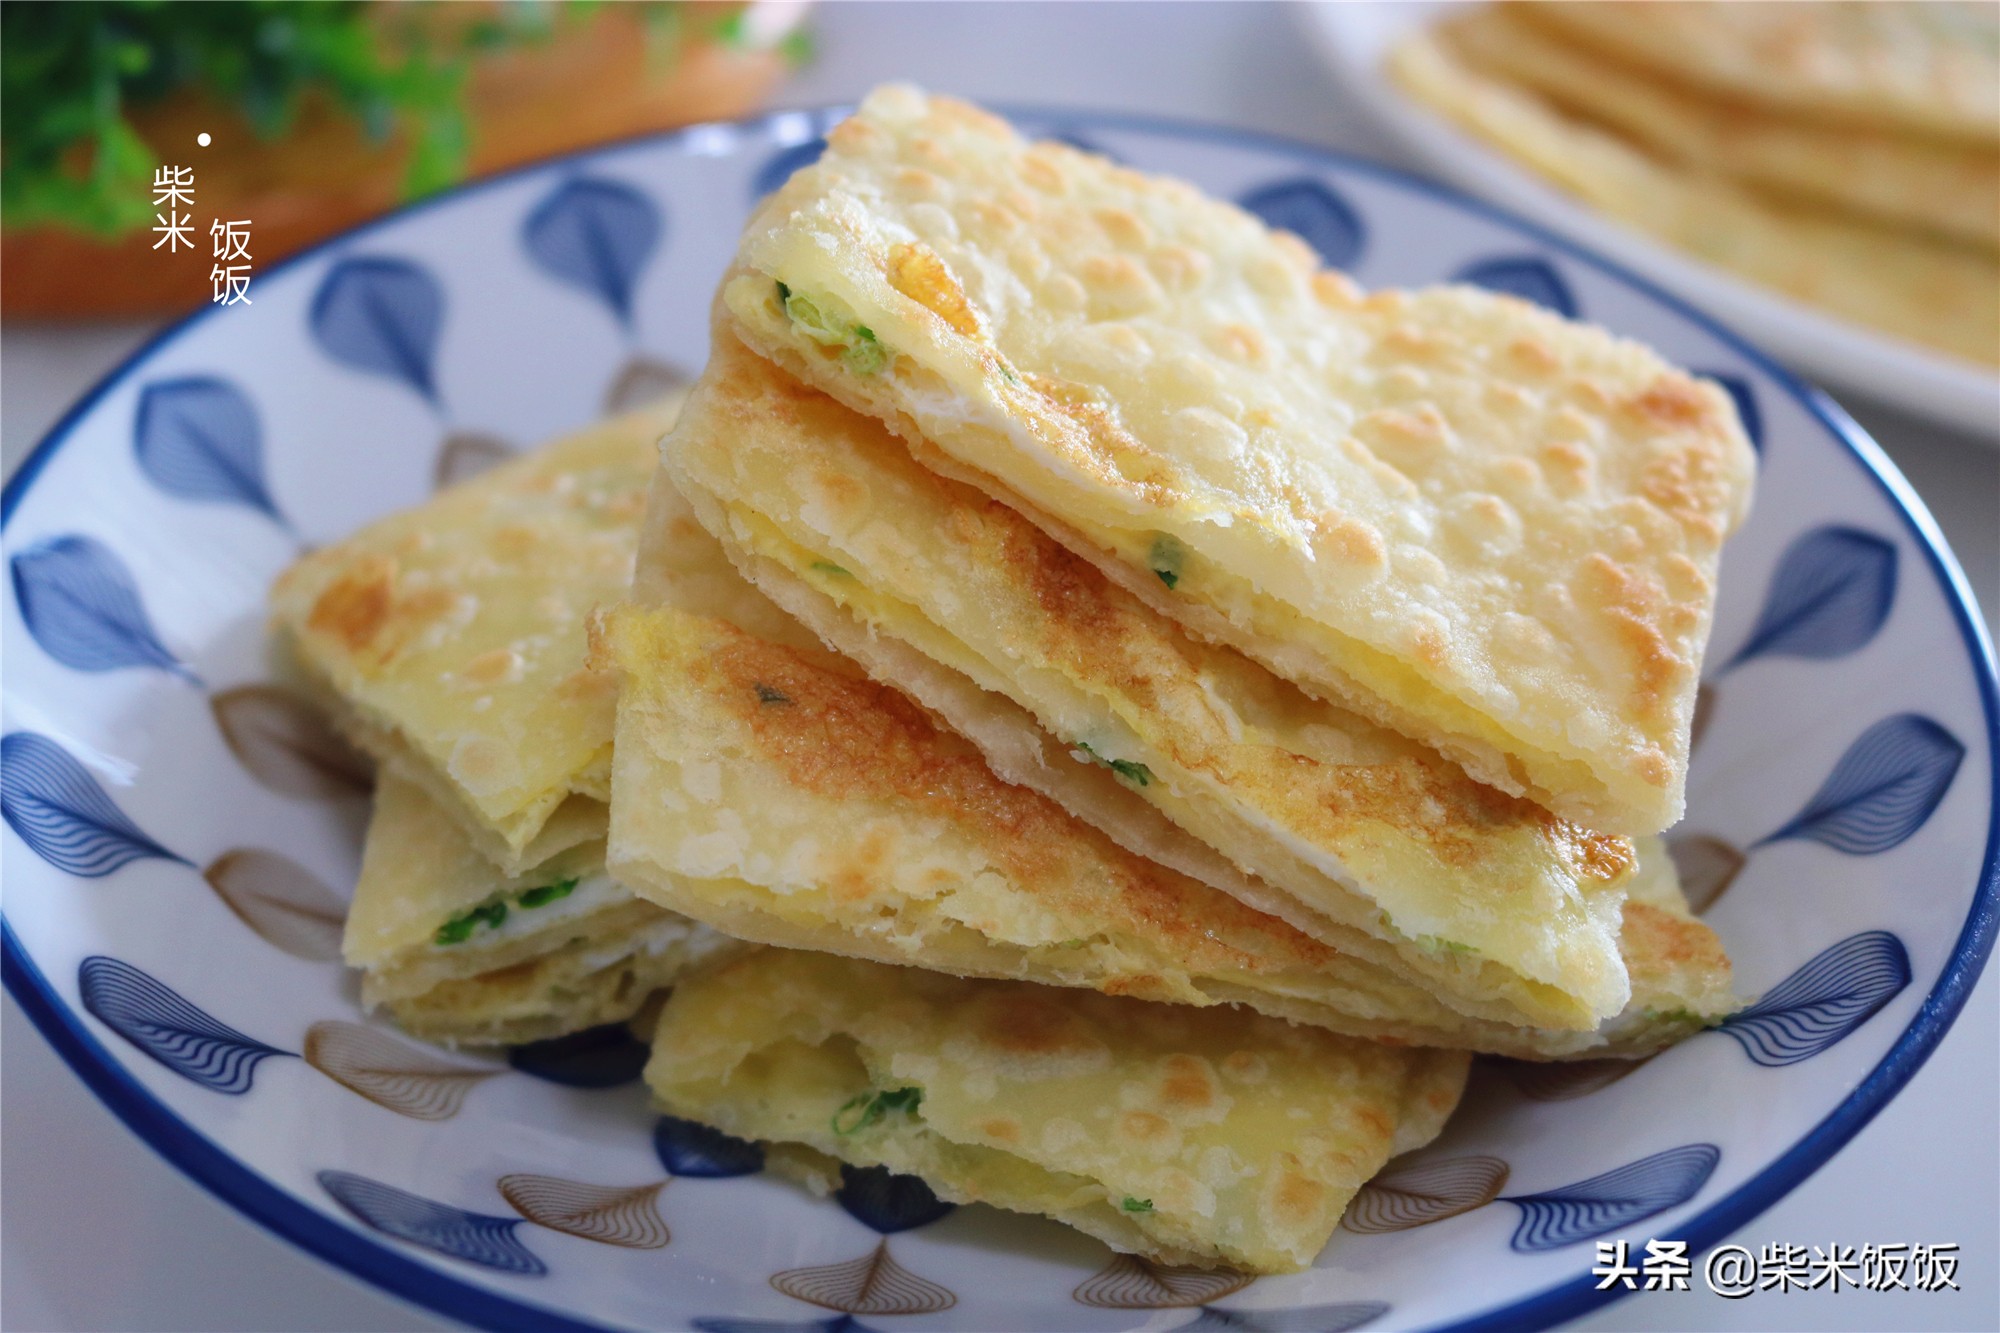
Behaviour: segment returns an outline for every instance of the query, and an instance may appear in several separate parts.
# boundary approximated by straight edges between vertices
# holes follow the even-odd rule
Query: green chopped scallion
[[[1149,786],[1154,779],[1150,770],[1145,764],[1127,760],[1111,760],[1108,765],[1114,774],[1135,786],[1142,787]]]
[[[831,1124],[836,1135],[848,1136],[877,1123],[891,1110],[914,1114],[922,1100],[922,1090],[915,1086],[873,1093],[862,1093],[843,1104],[834,1114]]]
[[[1121,1206],[1122,1210],[1128,1213],[1150,1213],[1155,1209],[1151,1200],[1138,1199],[1127,1195],[1122,1201]]]
[[[810,567],[813,571],[834,576],[851,577],[850,571],[839,565],[828,561],[816,560],[811,563]]]
[[[1175,589],[1184,574],[1188,549],[1176,538],[1167,534],[1158,534],[1155,539],[1148,554],[1148,566],[1168,589]]]
[[[1077,741],[1076,746],[1095,763],[1112,770],[1114,774],[1135,786],[1142,787],[1149,786],[1155,777],[1146,765],[1135,761],[1108,759],[1087,742]]]
[[[505,902],[495,901],[476,907],[449,920],[438,928],[433,938],[439,946],[463,942],[481,925],[497,929],[506,919],[508,908]]]
[[[579,880],[576,876],[553,883],[527,890],[520,894],[517,901],[524,908],[536,908],[569,896],[578,885]]]

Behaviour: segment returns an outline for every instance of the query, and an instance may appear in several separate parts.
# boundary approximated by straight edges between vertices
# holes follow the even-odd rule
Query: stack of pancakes
[[[1478,1050],[1535,1059],[1648,1054],[1732,1009],[1727,956],[1685,905],[1656,835],[1680,815],[1692,706],[1722,541],[1747,507],[1752,459],[1727,397],[1640,347],[1507,298],[1462,288],[1365,296],[1289,237],[1218,201],[1058,144],[1030,144],[974,108],[894,87],[876,93],[752,219],[716,301],[712,360],[659,452],[629,597],[580,582],[591,558],[521,556],[565,589],[535,588],[545,627],[455,582],[430,627],[362,647],[415,657],[426,699],[506,645],[506,684],[421,737],[339,659],[343,599],[394,608],[426,598],[424,532],[457,495],[362,535],[391,566],[388,591],[339,593],[357,552],[319,552],[280,593],[304,656],[467,862],[491,865],[484,900],[461,881],[451,911],[492,910],[573,806],[597,822],[567,853],[605,866],[600,913],[649,911],[620,962],[597,934],[561,945],[644,986],[699,954],[661,1011],[647,1080],[670,1112],[789,1148],[775,1160],[913,1172],[944,1196],[1048,1214],[1153,1259],[1279,1272],[1311,1263],[1355,1191],[1392,1156],[1438,1134]],[[438,992],[545,965],[504,933],[545,905],[446,943],[446,925],[349,932],[350,956],[400,1022],[440,1012]],[[573,477],[575,441],[469,487],[493,513],[483,568],[506,568],[537,485],[581,534],[585,494],[605,521],[639,491]],[[566,766],[502,763],[507,747],[561,725]],[[442,976],[440,958],[487,937],[499,973]],[[493,717],[517,692],[557,697],[574,715]]]
[[[1852,0],[1716,3],[1711,0],[1645,0],[1624,4],[1537,1],[1479,6],[1415,33],[1392,53],[1388,69],[1406,91],[1591,205],[1716,265],[1848,319],[1985,366],[2000,364],[2000,8],[1990,3],[1869,3]]]

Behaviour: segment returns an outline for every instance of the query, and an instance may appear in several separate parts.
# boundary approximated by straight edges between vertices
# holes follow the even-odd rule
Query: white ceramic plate
[[[1461,187],[1582,240],[1600,252],[1670,287],[1741,330],[1801,372],[1834,385],[1848,386],[1917,415],[1954,425],[1989,443],[2000,444],[2000,375],[1970,363],[1896,340],[1760,286],[1663,245],[1591,209],[1403,93],[1383,74],[1383,57],[1403,34],[1457,6],[1451,3],[1354,4],[1321,2],[1300,6],[1301,18],[1343,87],[1425,164]]]
[[[365,1020],[332,953],[363,811],[340,772],[315,759],[309,730],[265,684],[262,592],[297,551],[427,495],[435,473],[588,421],[615,395],[703,363],[708,299],[753,199],[809,154],[830,117],[802,113],[645,140],[519,172],[390,217],[257,277],[251,306],[206,311],[167,332],[77,406],[5,489],[4,847],[7,985],[80,1075],[162,1154],[261,1223],[368,1280],[467,1323],[491,1327],[1052,1329],[1506,1327],[1556,1322],[1605,1299],[1588,1275],[1597,1239],[1685,1238],[1697,1253],[1809,1175],[1907,1080],[1949,1025],[1993,942],[1996,703],[1990,653],[1936,530],[1876,448],[1823,399],[1687,307],[1577,246],[1416,180],[1272,139],[1090,114],[1023,113],[1022,121],[1246,201],[1373,285],[1470,276],[1570,308],[1717,377],[1736,394],[1762,452],[1761,498],[1729,552],[1683,850],[1757,1008],[1636,1068],[1484,1072],[1444,1138],[1367,1195],[1310,1273],[1262,1281],[1160,1275],[1055,1225],[861,1181],[824,1202],[758,1172],[756,1151],[655,1119],[616,1033],[496,1060],[446,1055]]]

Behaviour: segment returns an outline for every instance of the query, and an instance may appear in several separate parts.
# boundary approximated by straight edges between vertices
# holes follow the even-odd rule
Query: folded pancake
[[[1475,781],[1431,750],[1339,707],[1312,699],[1232,649],[1196,641],[1006,507],[918,465],[880,425],[791,380],[724,336],[663,455],[681,493],[749,579],[796,615],[806,609],[785,582],[805,583],[884,640],[899,641],[1027,712],[1053,740],[1045,761],[1055,767],[1100,766],[1159,815],[1246,873],[1209,875],[1191,861],[1180,868],[1344,951],[1357,936],[1456,1008],[1540,1027],[1592,1030],[1629,999],[1616,939],[1630,844],[1589,832]],[[1070,810],[1150,855],[1158,839],[1123,831],[1113,812],[1079,803]]]
[[[1143,175],[1059,144],[1025,144],[1001,121],[959,103],[889,87],[833,132],[824,158],[795,175],[752,219],[721,295],[731,324],[752,348],[847,404],[889,423],[923,459],[1014,507],[1156,610],[1257,658],[1279,674],[1444,752],[1482,780],[1592,828],[1629,835],[1663,830],[1681,814],[1691,714],[1722,540],[1747,509],[1753,456],[1726,393],[1670,367],[1648,349],[1511,298],[1460,286],[1364,296],[1299,242],[1179,182]]]
[[[602,832],[609,783],[613,685],[583,669],[585,616],[595,604],[621,598],[629,586],[656,439],[670,425],[679,403],[670,402],[580,431],[305,556],[280,577],[272,593],[274,617],[308,676],[340,703],[342,720],[366,749],[401,769],[461,823],[481,853],[512,877]]]
[[[516,876],[506,876],[477,851],[458,823],[393,763],[380,771],[362,865],[342,944],[346,962],[362,971],[363,1006],[384,1009],[398,1024],[418,1037],[450,1044],[509,1044],[547,1038],[631,1017],[690,961],[728,946],[709,930],[633,895],[604,873],[604,832]]]
[[[688,976],[664,1008],[645,1078],[665,1110],[741,1136],[803,1146],[858,1166],[878,1166],[923,1178],[940,1197],[1053,1216],[1125,1251],[1163,1262],[1281,1273],[1307,1267],[1324,1246],[1353,1193],[1392,1156],[1431,1141],[1458,1102],[1468,1069],[1463,1053],[1394,1049],[1235,1011],[1190,1009],[1011,982],[968,980],[818,954],[765,949]]]

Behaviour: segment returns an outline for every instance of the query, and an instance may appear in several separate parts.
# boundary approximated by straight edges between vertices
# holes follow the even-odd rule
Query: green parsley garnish
[[[1177,539],[1167,534],[1160,534],[1155,538],[1148,556],[1148,566],[1168,589],[1174,589],[1183,576],[1187,553],[1185,546]]]
[[[878,1122],[890,1111],[901,1111],[914,1115],[922,1099],[922,1090],[916,1086],[880,1092],[860,1094],[843,1104],[834,1114],[831,1124],[835,1134],[842,1136],[851,1135]]]
[[[1142,1200],[1127,1195],[1122,1201],[1121,1206],[1122,1210],[1128,1213],[1150,1213],[1155,1209],[1151,1200]]]
[[[385,153],[398,136],[408,147],[402,194],[410,199],[451,184],[464,175],[475,135],[463,98],[476,66],[487,56],[546,42],[561,20],[583,22],[587,5],[494,6],[469,21],[429,22],[416,7],[384,9],[350,0],[305,4],[282,0],[249,0],[228,4],[170,5],[151,0],[99,0],[95,3],[0,6],[0,42],[7,54],[0,86],[0,120],[6,124],[6,158],[0,168],[0,206],[10,228],[52,224],[110,237],[143,229],[155,219],[151,181],[162,160],[139,132],[135,115],[176,96],[196,95],[241,118],[258,138],[269,141],[293,130],[303,109],[318,104],[355,121]],[[171,147],[168,161],[197,168],[196,201],[202,160],[190,143]]]
[[[579,882],[578,878],[572,877],[558,882],[526,890],[517,897],[520,907],[533,909],[569,896],[574,890]]]
[[[792,702],[791,698],[782,692],[759,681],[754,687],[758,698],[761,704],[769,705],[776,704],[788,704]]]

